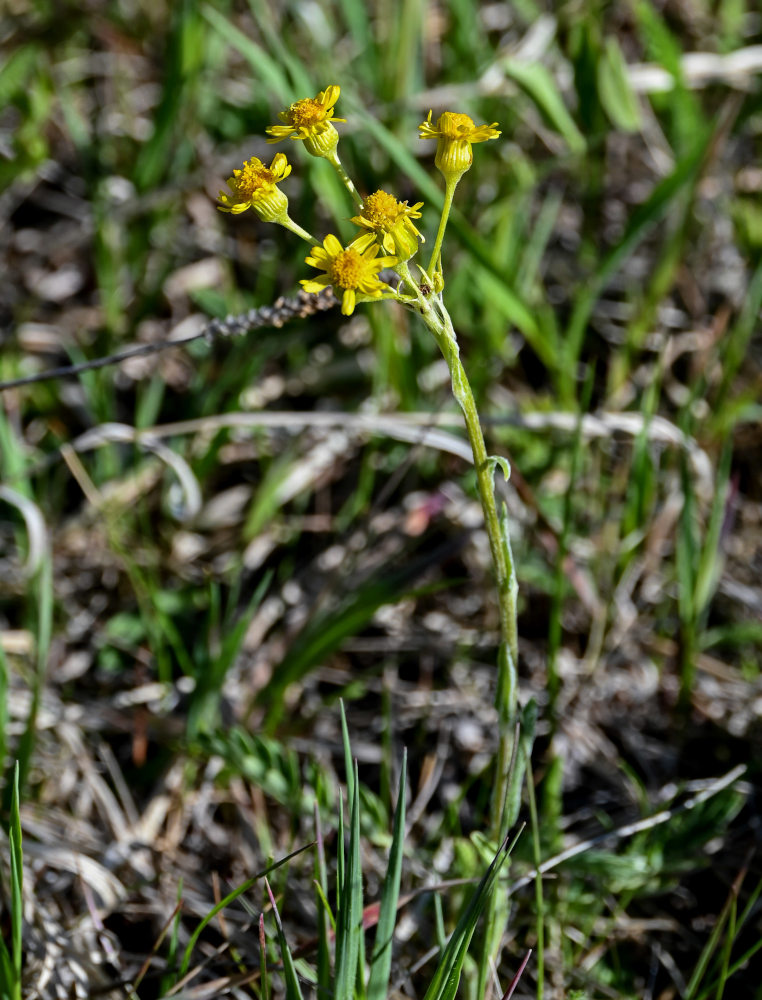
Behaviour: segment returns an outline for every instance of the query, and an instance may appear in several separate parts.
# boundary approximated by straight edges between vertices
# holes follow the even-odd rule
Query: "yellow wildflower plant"
[[[363,232],[345,247],[334,234],[327,235],[321,244],[289,219],[277,185],[291,171],[284,156],[276,156],[269,168],[254,158],[228,180],[231,195],[220,194],[221,210],[237,214],[251,207],[261,216],[284,225],[309,242],[311,249],[305,262],[319,273],[299,281],[304,292],[314,294],[333,288],[344,316],[351,316],[359,302],[389,300],[414,313],[431,333],[447,365],[454,396],[462,411],[473,456],[476,481],[495,572],[501,634],[497,669],[498,710],[500,721],[498,763],[490,808],[490,838],[499,843],[516,820],[518,805],[510,805],[508,760],[516,759],[515,785],[520,788],[528,754],[522,742],[522,752],[515,757],[514,732],[519,719],[517,665],[518,661],[517,584],[505,509],[499,515],[493,474],[499,466],[507,478],[511,470],[504,458],[489,455],[470,383],[463,365],[457,333],[443,297],[445,283],[441,251],[457,183],[473,162],[472,145],[500,136],[496,123],[477,125],[468,115],[444,111],[434,125],[431,110],[419,129],[422,138],[437,138],[436,166],[445,177],[445,190],[439,224],[428,267],[417,265],[418,276],[412,275],[409,263],[424,239],[414,222],[421,218],[422,201],[411,205],[380,189],[363,199],[338,158],[335,106],[341,90],[334,84],[313,97],[297,101],[279,115],[282,124],[267,128],[268,143],[276,143],[288,138],[302,142],[309,155],[322,157],[332,166],[356,206],[353,221]],[[399,281],[387,285],[379,274],[386,267],[393,269]],[[494,960],[491,933],[486,941],[484,969]],[[486,917],[497,928],[498,911],[493,904]]]
[[[317,94],[315,98],[306,98],[291,104],[289,108],[277,115],[284,124],[272,126],[266,129],[268,143],[276,143],[288,138],[295,140],[302,140],[308,153],[320,157],[329,156],[336,148],[340,136],[332,123],[347,120],[334,117],[334,107],[340,95],[340,86],[333,85]]]
[[[432,111],[429,111],[427,120],[419,126],[420,138],[436,138],[438,141],[435,164],[447,181],[458,180],[470,167],[473,161],[472,144],[496,138],[501,134],[496,122],[477,126],[469,116],[461,113],[445,112],[440,115],[435,125],[431,124]]]
[[[352,222],[375,233],[378,241],[387,253],[396,255],[399,260],[408,260],[417,252],[419,239],[424,242],[424,238],[411,220],[420,218],[423,201],[410,206],[406,202],[400,202],[392,194],[380,189],[365,199],[360,214],[352,218]]]
[[[336,236],[330,234],[325,237],[322,247],[315,245],[305,262],[326,273],[313,279],[303,279],[299,282],[307,292],[318,293],[330,285],[338,292],[342,293],[342,313],[347,316],[353,313],[357,301],[381,298],[386,293],[391,292],[390,287],[378,279],[378,273],[385,267],[391,267],[397,264],[397,258],[393,256],[377,257],[381,248],[374,233],[367,233],[357,238],[344,248]]]

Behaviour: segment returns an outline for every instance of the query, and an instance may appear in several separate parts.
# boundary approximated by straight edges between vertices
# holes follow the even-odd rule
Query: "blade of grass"
[[[424,996],[424,1000],[453,1000],[457,992],[463,966],[471,939],[482,911],[485,909],[496,887],[496,881],[503,865],[513,849],[522,831],[521,828],[510,842],[507,838],[498,851],[470,900],[463,908],[455,929],[441,956],[430,984]]]
[[[577,155],[584,153],[586,146],[586,141],[567,108],[550,71],[540,63],[528,63],[509,58],[501,61],[500,65],[506,76],[514,81],[535,105],[549,126],[562,136],[572,154]]]
[[[36,640],[35,668],[32,684],[32,699],[24,730],[18,745],[16,766],[18,773],[19,795],[23,793],[29,771],[36,738],[36,723],[47,667],[52,631],[53,605],[53,577],[52,556],[47,547],[34,581],[34,589],[36,598],[34,612]],[[8,774],[3,796],[3,811],[10,810],[15,780]]]
[[[351,804],[354,800],[354,771],[352,754],[344,703],[343,699],[340,699],[340,718],[346,780],[347,794],[347,799],[351,809]]]
[[[337,917],[336,946],[336,965],[334,991],[334,1000],[354,1000],[360,950],[360,939],[363,934],[362,881],[360,853],[360,826],[359,781],[356,761],[353,770],[353,795],[350,814],[349,850],[341,896],[341,904]]]
[[[261,1000],[269,1000],[270,992],[269,974],[267,963],[267,953],[265,932],[264,925],[264,914],[260,914],[258,924],[258,930],[260,957],[260,980]]]
[[[396,921],[401,875],[405,829],[405,806],[407,751],[403,755],[394,821],[393,835],[386,875],[383,886],[378,921],[371,960],[367,994],[368,1000],[384,1000],[389,994],[393,939]]]
[[[141,148],[134,170],[134,181],[139,190],[144,191],[151,189],[163,178],[172,164],[177,141],[182,109],[190,88],[203,65],[205,50],[205,28],[198,14],[196,0],[180,0],[173,8],[173,23],[166,54],[166,74],[163,82],[162,95],[155,115],[153,134]]]
[[[685,1000],[694,1000],[699,987],[708,967],[710,961],[719,943],[721,934],[727,921],[737,912],[738,895],[748,869],[744,867],[734,881],[727,899],[707,941],[703,948],[693,973],[684,993]]]
[[[531,770],[527,768],[526,779],[530,817],[533,860],[536,872],[535,883],[535,927],[537,939],[535,948],[537,957],[536,964],[536,1000],[542,1000],[544,993],[544,978],[545,904],[543,890],[543,879],[540,869],[542,861],[542,854],[539,821],[533,776]]]
[[[315,865],[315,883],[317,895],[318,931],[317,975],[317,992],[318,1000],[330,1000],[332,992],[331,977],[329,921],[333,923],[328,900],[328,884],[326,858],[318,805],[316,801],[314,810],[315,820],[316,852]]]
[[[266,877],[265,884],[272,908],[276,924],[285,984],[285,991],[286,1000],[303,1000],[303,998],[293,957],[283,930],[276,902]]]
[[[240,896],[249,890],[258,881],[310,848],[314,845],[310,843],[299,848],[282,858],[248,879],[216,904],[203,918],[192,934],[185,950],[178,974],[178,979],[182,978],[188,970],[192,953],[200,936],[204,929],[219,912]]]
[[[11,897],[10,903],[11,919],[11,956],[13,971],[15,996],[20,1000],[21,994],[23,947],[23,864],[22,835],[20,815],[20,765],[16,762],[14,773],[10,817],[9,837],[10,845],[10,875]]]
[[[290,76],[294,94],[301,96],[313,95],[316,91],[313,79],[305,62],[296,55],[284,42],[273,20],[274,7],[263,0],[249,0],[249,5],[252,15],[266,42],[274,56],[273,66],[277,68],[286,67]]]
[[[646,234],[661,218],[681,191],[688,185],[695,184],[715,133],[706,129],[695,138],[692,150],[678,162],[673,172],[658,183],[644,203],[638,206],[631,215],[621,240],[602,260],[597,271],[586,284],[584,290],[576,300],[565,338],[564,392],[567,403],[574,398],[574,384],[577,366],[588,322],[594,306],[609,280],[639,244]]]
[[[236,27],[222,14],[210,4],[202,4],[201,14],[216,32],[247,60],[257,78],[268,92],[273,94],[284,106],[290,103],[290,86],[278,62],[271,57],[265,50]]]

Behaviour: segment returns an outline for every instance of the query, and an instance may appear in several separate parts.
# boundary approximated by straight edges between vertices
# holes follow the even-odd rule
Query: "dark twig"
[[[339,302],[330,287],[319,294],[314,294],[301,291],[292,298],[281,297],[273,304],[251,309],[245,313],[237,315],[229,315],[223,319],[215,318],[199,333],[181,340],[165,339],[149,344],[132,347],[117,353],[78,364],[64,366],[7,381],[0,382],[0,391],[74,375],[119,363],[132,358],[146,356],[168,349],[182,347],[194,341],[204,338],[210,341],[220,338],[244,335],[256,329],[267,327],[280,328],[293,319],[306,317],[332,308]]]

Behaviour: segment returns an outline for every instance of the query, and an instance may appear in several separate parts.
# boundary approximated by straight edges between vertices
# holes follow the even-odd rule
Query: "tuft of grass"
[[[9,899],[10,933],[10,949],[4,936],[0,937],[0,997],[4,1000],[21,1000],[22,993],[23,925],[23,864],[22,835],[20,817],[20,768],[17,761],[13,772],[8,830],[10,870]]]

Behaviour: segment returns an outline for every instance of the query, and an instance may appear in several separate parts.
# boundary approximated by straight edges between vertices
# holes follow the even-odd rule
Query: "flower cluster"
[[[341,296],[343,315],[351,315],[357,303],[387,297],[407,301],[378,277],[383,268],[396,268],[402,277],[409,277],[405,263],[417,253],[424,237],[413,222],[421,218],[422,201],[411,205],[380,189],[362,199],[344,170],[336,153],[339,135],[333,123],[346,121],[334,115],[341,88],[333,84],[312,98],[300,99],[278,114],[282,124],[267,128],[267,143],[276,143],[288,138],[302,142],[308,154],[326,159],[336,170],[358,206],[358,213],[350,220],[364,231],[344,247],[337,237],[329,233],[321,244],[288,216],[288,200],[277,185],[288,177],[292,169],[283,153],[276,154],[269,167],[253,156],[226,181],[231,193],[219,192],[219,210],[237,215],[251,208],[260,218],[286,227],[313,245],[305,263],[325,273],[300,281],[306,291],[316,293],[331,285]],[[455,185],[473,161],[472,145],[501,135],[495,124],[478,126],[464,113],[443,112],[434,126],[431,112],[419,128],[421,138],[437,138],[436,165],[444,176],[447,187],[445,204],[429,268],[435,292],[442,288],[440,250]]]

